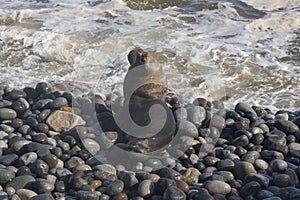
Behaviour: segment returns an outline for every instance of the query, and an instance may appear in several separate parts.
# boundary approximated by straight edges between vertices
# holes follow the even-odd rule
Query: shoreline
[[[103,95],[85,94],[81,97],[74,98],[70,92],[61,92],[52,89],[48,83],[40,82],[34,87],[26,87],[22,89],[16,89],[9,87],[0,87],[0,198],[23,199],[77,199],[81,200],[130,199],[146,200],[171,199],[228,199],[232,200],[243,199],[297,199],[300,195],[299,183],[300,173],[300,110],[290,111],[279,110],[275,112],[256,106],[252,106],[242,103],[237,104],[233,110],[222,110],[222,102],[212,103],[203,98],[198,98],[186,105],[181,105],[176,96],[167,96],[167,102],[174,115],[178,129],[183,129],[185,134],[180,138],[178,143],[188,146],[182,156],[174,157],[168,151],[161,160],[157,157],[132,164],[134,159],[128,161],[127,166],[121,164],[111,165],[92,157],[114,146],[121,146],[129,140],[118,133],[117,127],[110,127],[111,131],[106,132],[99,136],[96,131],[99,126],[93,123],[105,123],[108,118],[112,117],[109,98]],[[118,107],[122,105],[120,100]]]

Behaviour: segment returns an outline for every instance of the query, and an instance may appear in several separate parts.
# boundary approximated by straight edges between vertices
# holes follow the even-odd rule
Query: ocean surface
[[[80,87],[107,94],[116,91],[121,91],[123,80],[128,68],[127,54],[133,47],[138,46],[152,53],[153,57],[161,64],[167,75],[169,88],[177,94],[184,101],[189,102],[198,97],[204,97],[210,100],[217,100],[225,96],[231,97],[225,102],[226,108],[231,108],[239,101],[274,109],[300,110],[300,0],[189,0],[47,0],[1,0],[0,7],[0,83],[6,83],[15,87],[32,86],[41,81],[48,81],[58,88],[60,84]]]

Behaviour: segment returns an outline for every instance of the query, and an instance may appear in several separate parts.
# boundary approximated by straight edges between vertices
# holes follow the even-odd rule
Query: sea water
[[[231,97],[225,101],[226,107],[231,108],[239,101],[276,110],[280,109],[295,110],[300,109],[300,0],[222,0],[218,1],[210,0],[62,0],[1,0],[0,7],[0,82],[16,87],[33,86],[38,82],[45,81],[55,84],[60,83],[80,87],[107,94],[116,90],[121,91],[123,81],[129,65],[127,55],[130,50],[137,46],[149,51],[162,66],[166,73],[170,90],[176,93],[186,103],[199,96],[212,100],[218,100],[225,96]]]

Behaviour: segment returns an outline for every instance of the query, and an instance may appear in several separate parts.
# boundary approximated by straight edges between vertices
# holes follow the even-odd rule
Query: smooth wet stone
[[[267,190],[262,190],[258,192],[257,197],[259,199],[265,199],[271,197],[275,196],[274,195],[273,193]]]
[[[7,95],[10,99],[15,100],[21,98],[26,98],[27,96],[25,92],[20,90],[13,89],[12,91],[7,94]]]
[[[39,194],[44,193],[49,193],[53,191],[55,187],[54,185],[47,180],[45,179],[38,178],[33,184],[34,188],[36,188],[36,190]]]
[[[254,136],[253,135],[250,131],[246,130],[239,130],[235,131],[232,135],[234,138],[242,136],[247,136],[248,139],[250,139]],[[242,118],[239,120],[243,120],[248,121],[248,119]]]
[[[99,200],[99,194],[95,191],[85,191],[81,190],[77,192],[76,195],[76,199],[79,200]]]
[[[159,175],[150,173],[151,174],[147,174],[146,177],[146,179],[148,179],[152,181],[154,183],[156,183],[160,178],[160,176]]]
[[[56,166],[53,168],[56,169],[56,173],[58,171],[62,173],[63,174],[68,173],[66,174],[72,173],[67,169],[62,167],[64,167],[64,162],[63,161],[59,159]]]
[[[50,150],[48,149],[38,149],[36,152],[39,158],[42,158],[47,155],[50,154]]]
[[[217,180],[212,180],[214,181],[208,181],[207,185],[206,183],[206,188],[210,194],[221,194],[225,195],[229,193],[230,193],[231,189],[230,185],[227,183]]]
[[[138,190],[138,194],[142,197],[146,197],[146,198],[151,196],[153,194],[154,190],[154,183],[150,180],[143,180],[143,181],[139,183]]]
[[[201,174],[198,169],[194,168],[188,168],[182,175],[184,179],[184,180],[187,184],[192,185],[198,183],[199,179],[199,177]]]
[[[18,155],[14,154],[7,154],[9,155],[4,155],[0,156],[0,164],[7,166],[11,165],[16,161],[18,160]]]
[[[117,180],[112,182],[108,185],[107,190],[107,194],[112,195],[116,195],[122,192],[124,188],[124,184],[123,181],[119,180]]]
[[[49,83],[44,82],[40,82],[36,85],[35,89],[35,93],[36,97],[40,96],[42,94],[47,94],[51,93],[52,89],[51,88],[48,84]]]
[[[155,184],[155,194],[162,195],[163,195],[164,191],[169,187],[172,186],[176,186],[176,181],[172,179],[162,177],[162,178],[159,179]]]
[[[254,181],[252,181],[248,183],[243,186],[240,191],[240,195],[245,198],[246,197],[252,194],[256,194],[261,190],[261,186],[258,182]]]
[[[288,145],[289,151],[293,156],[300,158],[300,144],[298,143],[292,143]]]
[[[49,126],[47,124],[43,123],[38,123],[36,127],[35,128],[35,129],[37,132],[46,133],[49,131]]]
[[[242,103],[238,103],[235,107],[235,112],[239,114],[243,117],[249,118],[252,122],[253,121],[257,118],[257,114],[256,113],[248,104]]]
[[[286,145],[287,141],[286,141],[285,137],[277,135],[271,135],[269,136],[265,139],[264,144],[266,147],[273,144],[282,145]]]
[[[15,190],[13,187],[7,187],[7,189],[6,187],[4,191],[9,195],[7,196],[13,196],[11,195],[15,194],[16,191]]]
[[[21,149],[25,148],[29,143],[31,143],[30,141],[26,140],[20,140],[15,142],[11,145],[11,149],[14,153],[19,154]]]
[[[6,108],[0,108],[0,120],[9,120],[13,119],[17,117],[17,115],[16,111],[12,110],[14,109]]]
[[[22,200],[30,200],[35,196],[38,194],[33,191],[28,189],[23,189],[21,188],[17,190],[16,193]]]
[[[236,155],[241,156],[247,153],[247,150],[244,148],[240,146],[237,146],[234,152]]]
[[[84,162],[85,161],[80,158],[81,157],[76,156],[71,157],[68,161],[65,162],[65,166],[69,169],[71,169],[77,166],[78,165],[86,163]]]
[[[250,121],[246,118],[240,117],[232,126],[234,130],[238,131],[239,130],[248,130],[250,125]]]
[[[54,175],[50,174],[48,174],[45,179],[48,181],[50,181],[48,182],[54,185],[56,183],[57,179],[58,178]]]
[[[86,138],[82,140],[82,143],[89,152],[93,155],[98,154],[96,153],[100,151],[100,147],[99,143],[94,140],[89,138]]]
[[[127,194],[123,193],[120,193],[116,195],[113,197],[113,200],[128,200],[128,198]]]
[[[15,177],[12,181],[8,182],[5,187],[12,187],[16,190],[23,188],[25,188],[34,182],[35,182],[35,178],[30,175],[23,175],[21,176]]]
[[[206,166],[206,167],[213,166],[219,161],[220,161],[220,159],[216,157],[210,156],[206,156],[208,157],[205,157],[203,161]]]
[[[30,171],[29,167],[25,166],[22,166],[17,170],[16,175],[16,176],[29,175],[31,175],[31,169]]]
[[[178,180],[182,179],[182,175],[178,172],[172,169],[166,167],[162,167],[162,168],[152,171],[152,173],[159,175],[161,177],[169,178],[174,180]],[[188,174],[190,173],[189,171]]]
[[[72,136],[68,135],[65,137],[64,137],[63,141],[69,144],[70,147],[74,147],[77,143],[76,139]]]
[[[210,120],[209,126],[210,128],[214,127],[218,129],[220,131],[226,127],[226,123],[224,117],[223,117],[219,115],[214,115]]]
[[[45,122],[47,118],[51,113],[52,112],[51,109],[45,109],[43,110],[42,110],[40,114],[38,116],[39,121],[44,122]]]
[[[289,168],[283,173],[287,174],[290,178],[290,182],[291,186],[298,187],[299,187],[299,179],[297,175],[297,174],[294,169],[291,169]]]
[[[40,194],[38,195],[37,195],[31,198],[30,200],[54,200],[53,196],[50,194]]]
[[[20,155],[19,162],[22,165],[26,165],[24,166],[34,163],[37,159],[38,157],[36,153],[34,152],[30,152],[26,153],[21,156]]]
[[[26,152],[37,152],[39,150],[43,149],[48,150],[54,147],[50,146],[52,145],[37,143],[39,142],[32,142],[28,143],[25,147],[27,148],[25,148]]]
[[[288,166],[287,162],[286,162],[283,160],[278,159],[274,161],[272,165],[272,168],[273,172],[282,172],[286,170]]]
[[[73,189],[78,190],[82,189],[83,190],[91,190],[91,188],[84,189],[85,186],[88,186],[88,184],[87,180],[86,180],[79,176],[75,175],[74,175],[72,179],[72,183],[71,181],[72,187]]]
[[[290,177],[286,174],[279,174],[275,175],[275,176],[273,180],[273,184],[276,186],[281,187],[287,187],[289,185],[290,181]]]
[[[20,133],[24,135],[29,134],[30,131],[32,130],[30,126],[26,124],[24,125],[22,125],[18,130]]]
[[[23,124],[23,120],[18,118],[16,118],[12,120],[11,121],[10,125],[15,129],[18,130]]]
[[[248,145],[249,144],[249,140],[247,136],[245,135],[243,135],[235,139],[231,142],[234,146],[239,146],[244,147]]]
[[[264,138],[263,134],[259,133],[254,135],[253,136],[250,141],[255,145],[259,145],[263,143],[264,139]]]
[[[46,123],[55,131],[61,132],[62,131],[67,131],[77,126],[85,125],[86,123],[81,117],[73,113],[68,112],[64,111],[55,111],[48,117]]]
[[[212,178],[212,173],[203,172],[200,176],[199,178],[200,182],[204,182],[208,180],[210,180],[211,176]]]
[[[257,173],[255,169],[254,170],[254,166],[250,163],[245,161],[241,161],[237,163],[236,163],[233,169],[233,171],[235,178],[242,180],[243,180],[246,175],[252,173]]]
[[[90,184],[92,187],[92,188],[96,189],[100,187],[102,185],[102,181],[100,180],[92,180],[90,183]]]
[[[188,117],[187,110],[184,108],[180,108],[176,110],[175,109],[174,114],[175,118],[177,122],[184,120],[187,120],[187,115]]]
[[[0,184],[4,184],[10,181],[15,178],[15,173],[13,171],[6,169],[0,169]]]
[[[165,191],[163,195],[163,200],[186,200],[186,194],[178,188],[175,186],[171,186],[169,187],[165,190]]]
[[[276,120],[274,126],[280,130],[287,134],[292,134],[298,131],[299,131],[299,127],[294,123],[291,121],[290,121],[279,119],[280,120]]]
[[[66,98],[62,97],[60,97],[56,98],[51,104],[50,107],[53,109],[58,109],[64,106],[67,106],[68,102]]]
[[[53,168],[57,165],[58,161],[58,160],[57,156],[54,155],[49,153],[49,154],[44,155],[42,158],[42,160],[43,160],[48,164],[49,168]]]
[[[117,173],[115,167],[111,165],[107,164],[100,164],[102,165],[98,165],[94,167],[93,168],[93,172],[94,176],[95,176],[101,180],[109,180],[113,181],[116,180],[117,176]]]
[[[200,190],[196,190],[194,193],[193,191],[188,194],[189,199],[196,200],[200,199],[203,200],[201,199],[210,200],[214,200],[214,197],[210,195],[208,191],[206,190],[208,189],[202,188],[198,189]]]
[[[181,120],[177,125],[178,130],[177,133],[180,134],[184,134],[185,136],[189,136],[194,138],[198,137],[198,131],[195,125],[189,121],[183,120]]]
[[[124,182],[125,188],[129,188],[137,184],[138,184],[139,181],[138,180],[135,173],[131,171],[120,171],[118,174],[118,178]]]
[[[65,192],[66,188],[64,181],[59,181],[55,183],[55,189],[57,192],[61,192],[61,193]]]
[[[98,200],[109,200],[110,199],[109,195],[104,194],[100,194],[102,195],[98,198],[101,198]]]
[[[17,114],[17,116],[21,117],[25,112],[26,111],[26,107],[25,107],[24,103],[18,100],[18,101],[13,102],[13,103],[10,108],[14,110]]]
[[[41,110],[39,111],[46,109],[48,109],[50,104],[51,104],[53,100],[51,99],[40,99],[42,100],[38,100],[32,107],[32,110]]]
[[[176,180],[176,184],[179,189],[186,193],[189,191],[189,185],[184,181],[180,180]]]
[[[33,170],[38,177],[43,177],[47,175],[49,171],[49,167],[47,163],[40,159],[39,159],[33,164],[34,166],[34,170]]]
[[[284,156],[281,152],[269,150],[263,150],[261,153],[261,155],[262,159],[267,160],[271,160],[275,158],[276,159],[284,159]]]
[[[218,171],[214,172],[214,174],[222,176],[225,182],[227,182],[234,179],[234,176],[232,172],[226,171]]]
[[[288,152],[288,146],[284,145],[281,145],[273,144],[269,146],[268,145],[268,149],[273,151],[277,151],[284,154],[285,156]]]
[[[187,108],[188,117],[188,121],[192,122],[194,124],[197,126],[201,125],[204,120],[205,120],[206,116],[206,112],[204,108],[200,106],[192,106]]]
[[[0,124],[0,131],[3,131],[9,134],[14,132],[15,129],[12,127],[8,125],[4,124]]]
[[[244,179],[244,184],[246,184],[250,182],[254,181],[260,184],[261,186],[261,188],[266,189],[269,185],[269,181],[270,181],[268,177],[264,175],[260,174],[257,174],[251,173],[247,175],[246,175]]]
[[[79,164],[81,165],[77,165],[74,169],[73,167],[73,171],[92,171],[92,169],[89,165],[85,164]]]

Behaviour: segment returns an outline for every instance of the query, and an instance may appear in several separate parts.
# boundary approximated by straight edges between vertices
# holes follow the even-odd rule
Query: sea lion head
[[[149,62],[149,58],[148,53],[142,50],[141,48],[137,47],[135,48],[129,52],[128,56],[128,60],[130,64],[129,70],[137,66],[144,65],[148,63]]]

